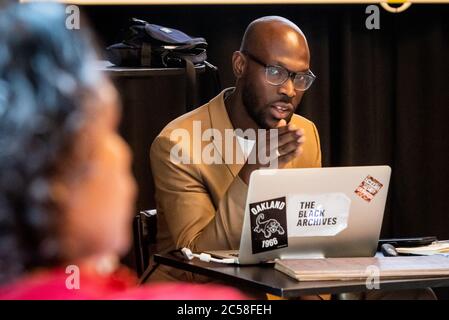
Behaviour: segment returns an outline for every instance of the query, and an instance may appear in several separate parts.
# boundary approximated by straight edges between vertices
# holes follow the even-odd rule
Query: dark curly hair
[[[78,30],[68,30],[65,25],[66,17],[64,7],[56,4],[22,4],[9,7],[0,12],[0,284],[10,281],[34,268],[52,266],[60,262],[61,256],[57,233],[62,211],[51,190],[53,178],[74,168],[67,164],[83,122],[88,121],[84,103],[85,97],[92,93],[100,75],[95,69],[96,53],[92,46],[91,38],[85,28]]]

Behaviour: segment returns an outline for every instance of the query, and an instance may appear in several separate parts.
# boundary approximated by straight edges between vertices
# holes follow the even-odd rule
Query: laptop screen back
[[[380,233],[391,172],[391,168],[387,166],[364,166],[360,167],[344,167],[301,169],[267,169],[254,171],[250,179],[239,253],[239,264],[255,263],[280,258],[303,258],[371,256],[375,254]]]

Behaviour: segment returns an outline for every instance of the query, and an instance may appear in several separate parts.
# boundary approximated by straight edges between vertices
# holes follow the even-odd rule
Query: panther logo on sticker
[[[257,216],[256,221],[256,227],[252,230],[259,233],[263,232],[262,233],[264,234],[265,238],[270,238],[272,234],[277,233],[282,236],[285,232],[280,223],[275,219],[269,219],[265,221],[261,220],[264,219],[264,215],[265,214],[261,213]]]
[[[376,179],[369,175],[368,175],[357,188],[354,192],[361,198],[366,201],[369,202],[371,201],[383,186],[383,184],[381,183]]]

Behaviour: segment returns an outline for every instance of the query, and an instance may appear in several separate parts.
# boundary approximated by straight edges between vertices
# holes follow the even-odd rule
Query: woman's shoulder
[[[72,265],[65,268],[58,268],[42,271],[37,271],[23,277],[12,283],[0,288],[0,299],[15,300],[45,300],[106,299],[110,295],[115,295],[127,290],[135,286],[138,281],[127,268],[121,268],[117,271],[111,274],[103,275],[90,272],[84,272],[76,266]]]
[[[178,282],[162,283],[154,283],[137,286],[137,279],[132,271],[124,266],[116,271],[107,275],[95,274],[77,269],[75,265],[68,267],[36,272],[5,286],[0,288],[0,300],[94,300],[98,299],[105,300],[111,300],[115,299],[126,300],[234,300],[248,299],[236,289],[220,285],[206,284],[195,284]]]

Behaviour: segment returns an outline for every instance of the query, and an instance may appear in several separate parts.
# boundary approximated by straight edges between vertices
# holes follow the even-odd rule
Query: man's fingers
[[[278,123],[276,127],[279,128],[286,126],[287,124],[285,120],[286,119],[281,119]]]
[[[278,158],[278,166],[282,168],[282,167],[295,158],[299,156],[303,153],[303,148],[304,147],[300,146],[298,148],[293,151],[286,154],[282,155]]]
[[[302,129],[298,129],[300,130],[293,131],[283,135],[279,136],[278,135],[277,146],[276,145],[276,141],[272,141],[272,140],[269,141],[270,147],[270,149],[275,149],[276,147],[280,147],[293,141],[295,141],[299,143],[304,143],[305,141],[304,131]]]
[[[304,135],[304,130],[301,128],[297,128],[297,127],[293,125],[290,125],[286,127],[281,128],[284,130],[279,129],[278,132],[278,136],[280,137],[287,134],[291,133],[295,133],[299,136]],[[288,129],[285,129],[283,128],[287,128]]]
[[[278,158],[278,167],[282,168],[283,167],[288,163],[293,160],[296,156],[295,157],[295,153],[289,153],[287,154],[282,156]]]
[[[285,125],[287,126],[278,127],[276,128],[277,130],[278,136],[282,135],[291,131],[289,126]]]
[[[291,153],[292,155],[287,157],[290,159],[295,157],[295,153],[302,144],[306,141],[306,137],[304,135],[304,130],[301,128],[297,129],[294,125],[290,124],[279,128],[277,136],[272,138],[267,132],[266,138],[266,142],[265,146],[259,144],[258,151],[267,155],[271,154],[272,155],[278,154],[278,158],[286,156]],[[278,125],[286,124],[285,120],[282,119],[278,124]],[[281,130],[285,132],[281,136],[279,133]],[[298,150],[297,155],[301,154]]]
[[[288,143],[282,146],[281,146],[277,149],[280,155],[285,155],[289,153],[294,152],[299,148],[300,144],[296,141],[292,141]]]
[[[279,136],[289,132],[298,130],[299,128],[295,125],[291,123],[287,125],[286,121],[283,119],[281,119],[278,123],[276,127],[278,131],[278,134]]]
[[[296,141],[300,144],[304,144],[306,140],[306,136],[303,135]]]

